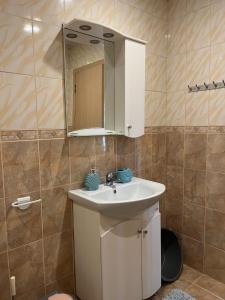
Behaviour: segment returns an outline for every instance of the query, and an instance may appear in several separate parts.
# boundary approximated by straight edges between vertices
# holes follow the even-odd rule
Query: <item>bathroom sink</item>
[[[131,182],[127,183],[115,183],[116,188],[114,189],[111,187],[101,184],[97,191],[88,191],[84,189],[80,189],[74,190],[69,191],[69,198],[78,204],[100,212],[107,215],[115,217],[130,217],[135,215],[140,211],[145,209],[155,204],[159,200],[159,196],[164,193],[165,187],[163,184],[156,182],[134,177]]]

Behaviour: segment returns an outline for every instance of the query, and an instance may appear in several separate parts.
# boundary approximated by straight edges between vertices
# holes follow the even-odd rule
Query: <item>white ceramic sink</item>
[[[116,183],[116,193],[114,193],[114,190],[110,187],[102,184],[97,191],[88,191],[84,189],[80,189],[74,190],[69,191],[69,198],[73,200],[76,203],[94,210],[100,211],[103,214],[120,217],[135,215],[140,211],[145,209],[155,204],[159,200],[159,196],[164,193],[165,189],[164,185],[160,183],[142,179],[134,177],[131,182],[122,184],[120,183]]]

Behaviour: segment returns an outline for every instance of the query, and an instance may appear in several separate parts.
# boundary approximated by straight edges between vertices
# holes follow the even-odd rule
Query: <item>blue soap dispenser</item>
[[[100,184],[100,178],[95,169],[93,167],[90,171],[85,177],[84,183],[85,187],[88,191],[94,191],[98,189]]]

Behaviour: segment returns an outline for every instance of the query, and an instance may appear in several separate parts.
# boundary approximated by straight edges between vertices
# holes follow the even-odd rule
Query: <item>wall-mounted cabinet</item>
[[[144,102],[145,79],[145,41],[138,40],[124,35],[114,30],[101,25],[81,20],[75,20],[63,26],[64,46],[65,95],[67,128],[68,136],[101,135],[114,134],[125,135],[131,137],[137,137],[144,134]]]

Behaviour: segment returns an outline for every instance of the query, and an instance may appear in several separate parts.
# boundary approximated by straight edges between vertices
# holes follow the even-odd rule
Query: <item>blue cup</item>
[[[126,183],[130,182],[133,176],[133,174],[131,170],[132,169],[126,168],[121,168],[123,169],[118,169],[116,173],[117,177],[117,181],[122,183]]]

